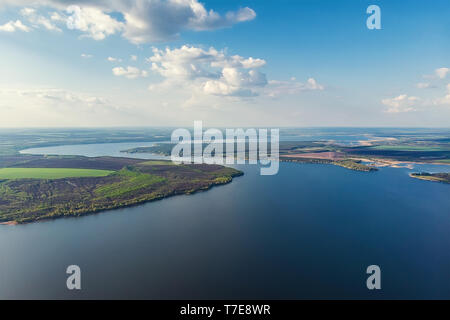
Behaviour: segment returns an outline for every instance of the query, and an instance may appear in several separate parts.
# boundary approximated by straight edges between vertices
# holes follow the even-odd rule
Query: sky
[[[47,127],[192,126],[195,120],[201,120],[207,127],[295,127],[329,126],[364,127],[450,127],[450,4],[448,0],[422,1],[390,1],[248,0],[72,0],[0,0],[0,127]],[[365,11],[371,4],[380,7],[381,29],[368,29],[366,22],[371,15]]]

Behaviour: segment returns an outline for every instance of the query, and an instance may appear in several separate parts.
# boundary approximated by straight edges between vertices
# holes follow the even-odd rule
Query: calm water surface
[[[450,298],[450,185],[417,180],[408,177],[409,169],[381,168],[379,172],[368,173],[351,171],[337,166],[305,164],[281,163],[279,175],[261,177],[257,166],[237,166],[246,173],[227,185],[193,195],[178,196],[130,208],[114,210],[80,218],[68,218],[17,226],[0,226],[0,298],[181,298],[186,299],[211,298]],[[143,143],[68,146],[36,149],[31,153],[123,156],[119,151],[131,147],[151,145]],[[66,266],[78,264],[82,271],[82,290],[75,292],[66,290]],[[366,289],[366,267],[372,264],[380,265],[382,273],[382,290],[375,292]],[[413,170],[449,171],[449,166],[420,166]]]

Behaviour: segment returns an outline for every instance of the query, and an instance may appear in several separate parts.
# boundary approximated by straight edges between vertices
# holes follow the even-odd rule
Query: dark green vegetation
[[[170,156],[171,154],[172,149],[175,145],[171,143],[159,143],[154,146],[148,147],[140,147],[124,150],[122,152],[131,154],[140,153],[146,153],[157,154],[166,156]]]
[[[349,169],[359,171],[363,171],[367,172],[371,171],[375,171],[379,170],[377,168],[373,166],[369,166],[364,164],[359,161],[351,160],[338,160],[333,162],[334,165],[336,165]]]
[[[411,173],[410,175],[411,177],[423,180],[433,181],[437,182],[450,183],[450,173],[431,173],[424,172],[420,173]]]
[[[357,171],[363,171],[365,172],[376,171],[379,169],[374,166],[367,165],[363,164],[360,160],[352,160],[348,159],[344,160],[331,160],[327,159],[305,158],[284,158],[280,157],[281,161],[288,162],[304,163],[313,164],[330,164],[340,166],[349,169]]]
[[[0,180],[0,223],[23,223],[65,216],[79,216],[100,211],[128,206],[159,199],[178,194],[189,194],[197,191],[206,190],[213,186],[231,182],[233,177],[243,175],[240,171],[230,168],[214,165],[176,165],[168,161],[154,161],[120,158],[103,157],[97,158],[75,157],[55,157],[21,156],[19,162],[13,162],[14,157],[4,157],[1,164],[15,170],[19,167],[30,168],[38,172],[40,168],[78,168],[104,170],[110,170],[115,171],[107,176],[93,177],[72,177],[56,179],[6,179]]]

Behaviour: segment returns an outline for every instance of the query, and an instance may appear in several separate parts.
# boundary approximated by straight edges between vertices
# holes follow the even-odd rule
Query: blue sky
[[[202,120],[208,126],[448,126],[450,122],[450,26],[448,1],[296,1],[243,1],[232,0],[190,1],[137,0],[132,6],[125,0],[102,1],[57,1],[4,0],[0,6],[0,59],[2,66],[0,77],[0,126],[94,126],[191,125],[194,120]],[[381,30],[369,30],[366,26],[366,8],[373,3],[381,8]]]

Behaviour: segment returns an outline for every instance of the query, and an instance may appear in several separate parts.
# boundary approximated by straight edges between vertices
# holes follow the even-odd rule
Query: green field
[[[77,177],[101,177],[109,175],[115,171],[104,170],[86,169],[62,168],[0,168],[0,179],[43,179],[57,179]]]

